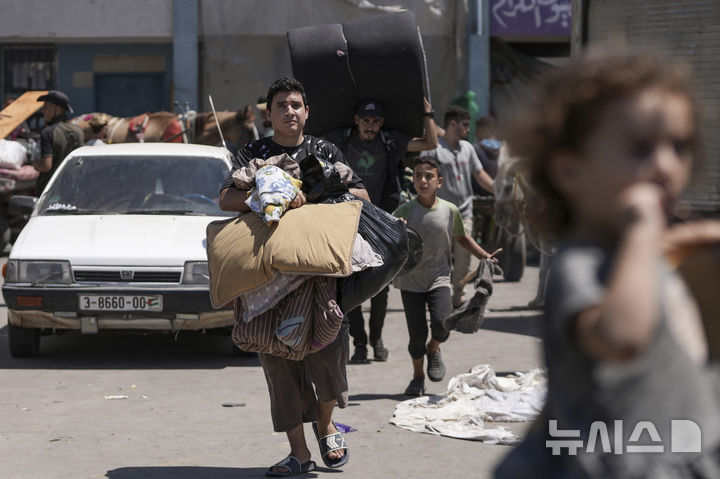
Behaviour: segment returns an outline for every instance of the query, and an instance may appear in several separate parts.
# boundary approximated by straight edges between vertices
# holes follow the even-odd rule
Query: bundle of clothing
[[[32,140],[13,141],[0,139],[0,193],[30,188],[34,186],[39,173],[29,162],[34,157],[39,155],[34,152],[35,148],[39,150],[39,145]]]
[[[443,320],[443,325],[447,331],[457,330],[456,331],[468,334],[477,332],[483,324],[486,307],[488,301],[493,292],[493,275],[503,275],[502,269],[492,260],[484,259],[479,262],[478,268],[461,281],[462,285],[473,281],[475,292],[471,299],[463,304]]]
[[[217,308],[235,300],[236,324],[233,331],[233,341],[243,350],[261,352],[298,361],[334,341],[344,319],[343,313],[367,300],[387,285],[407,260],[407,232],[403,222],[351,194],[345,185],[353,173],[344,164],[328,164],[310,155],[299,165],[285,153],[265,160],[255,158],[249,166],[236,171],[233,176],[236,187],[250,192],[248,200],[251,211],[233,219],[211,222],[207,229],[207,248],[212,305]],[[299,208],[289,209],[289,204],[301,188],[309,202]]]

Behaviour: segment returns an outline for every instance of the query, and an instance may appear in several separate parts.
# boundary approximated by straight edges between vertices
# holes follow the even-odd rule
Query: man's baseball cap
[[[374,100],[365,100],[359,104],[356,113],[358,117],[372,116],[376,118],[384,118],[384,111],[383,107],[381,103]]]
[[[46,94],[38,97],[37,101],[44,102],[49,102],[57,105],[62,107],[70,113],[73,113],[73,110],[69,103],[67,95],[60,91],[56,90],[51,90]]]

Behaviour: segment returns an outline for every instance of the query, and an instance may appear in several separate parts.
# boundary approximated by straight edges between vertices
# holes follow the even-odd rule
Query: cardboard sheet
[[[37,101],[37,98],[47,93],[47,91],[27,91],[6,108],[0,112],[0,138],[4,138],[16,129],[20,125],[42,107],[43,103]]]

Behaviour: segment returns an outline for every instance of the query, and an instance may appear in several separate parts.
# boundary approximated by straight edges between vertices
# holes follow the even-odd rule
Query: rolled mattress
[[[304,131],[313,135],[320,135],[337,128],[354,126],[353,117],[357,103],[367,98],[381,101],[385,108],[385,129],[399,130],[411,136],[423,136],[423,97],[428,92],[425,56],[421,38],[412,12],[381,14],[359,18],[340,24],[326,24],[293,29],[288,32],[288,38],[293,74],[305,87],[311,112]]]

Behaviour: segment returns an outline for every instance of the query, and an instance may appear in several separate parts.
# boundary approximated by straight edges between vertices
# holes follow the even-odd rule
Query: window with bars
[[[16,97],[29,90],[43,90],[55,88],[55,47],[39,46],[27,46],[19,45],[2,47],[2,81],[3,97],[12,96]]]

